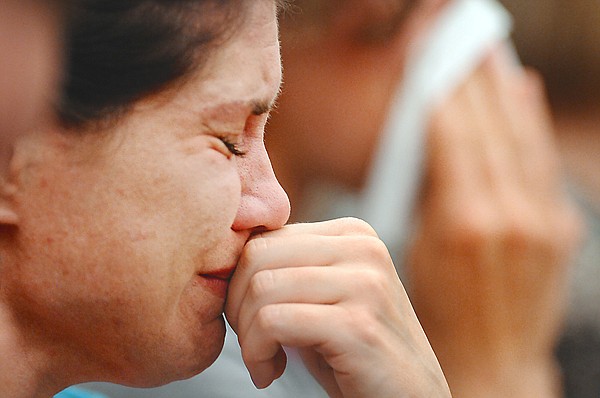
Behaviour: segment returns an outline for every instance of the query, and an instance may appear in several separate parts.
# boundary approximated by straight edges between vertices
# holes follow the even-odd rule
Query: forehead
[[[232,34],[230,38],[217,49],[204,67],[196,73],[183,90],[179,92],[179,101],[183,101],[187,105],[192,104],[198,111],[202,110],[209,117],[219,116],[234,117],[241,113],[247,114],[255,114],[265,107],[269,107],[279,92],[281,81],[281,67],[275,2],[268,0],[253,0],[247,7],[248,12],[242,23]]]

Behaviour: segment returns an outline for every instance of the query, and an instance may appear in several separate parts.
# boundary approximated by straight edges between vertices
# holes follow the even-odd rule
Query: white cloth
[[[389,247],[394,248],[403,243],[408,233],[415,194],[420,183],[424,139],[431,110],[446,98],[480,63],[483,56],[499,43],[508,39],[511,28],[511,18],[497,2],[488,0],[461,0],[453,3],[442,13],[430,33],[414,46],[405,70],[405,76],[399,90],[379,147],[366,189],[360,197],[356,214],[371,224]]]
[[[482,58],[490,48],[509,37],[511,26],[510,18],[503,8],[493,0],[457,0],[450,4],[440,15],[424,39],[414,45],[406,70],[406,76],[398,91],[366,190],[358,197],[341,199],[335,198],[334,211],[329,216],[357,216],[371,223],[392,251],[402,246],[407,234],[414,198],[420,182],[424,137],[431,108],[452,91],[480,62]],[[214,365],[198,376],[186,382],[178,382],[156,389],[139,390],[107,385],[90,385],[114,398],[231,398],[235,397],[252,398],[318,398],[327,396],[306,370],[294,350],[288,350],[288,365],[283,376],[267,389],[259,391],[255,389],[241,359],[240,349],[234,334],[229,329],[223,352]]]
[[[439,104],[481,63],[483,57],[493,48],[502,42],[507,42],[511,33],[512,21],[510,16],[501,5],[494,0],[458,0],[448,5],[441,13],[426,35],[411,47],[404,76],[391,107],[386,125],[364,190],[357,195],[348,194],[344,197],[328,198],[334,204],[327,217],[352,216],[359,217],[370,223],[395,256],[400,255],[410,233],[415,198],[421,182],[425,135],[432,109]],[[396,258],[396,264],[400,266],[400,260]]]

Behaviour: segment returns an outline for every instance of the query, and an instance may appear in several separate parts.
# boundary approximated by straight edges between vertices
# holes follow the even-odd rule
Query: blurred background
[[[587,236],[575,270],[567,328],[558,349],[558,354],[565,376],[565,392],[568,397],[600,397],[600,0],[500,0],[514,16],[514,40],[523,62],[538,69],[545,79],[556,126],[556,137],[567,176],[568,188],[576,198],[585,215],[587,226]]]

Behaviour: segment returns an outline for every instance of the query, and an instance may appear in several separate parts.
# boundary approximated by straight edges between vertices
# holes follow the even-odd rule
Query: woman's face
[[[242,27],[211,59],[208,65],[181,88],[141,101],[118,125],[102,130],[77,134],[61,131],[46,131],[22,138],[12,164],[15,175],[15,209],[18,217],[14,257],[15,265],[6,285],[23,322],[36,322],[35,332],[69,344],[54,353],[54,360],[79,352],[85,360],[97,360],[89,369],[78,363],[76,372],[134,385],[149,385],[194,375],[210,365],[220,352],[224,335],[223,310],[227,281],[250,234],[258,228],[279,229],[287,220],[290,211],[287,197],[275,179],[263,142],[263,131],[269,108],[278,92],[281,78],[275,7],[272,1],[251,1],[249,16]],[[244,157],[232,154],[232,144],[245,153]],[[74,371],[64,364],[63,371]]]

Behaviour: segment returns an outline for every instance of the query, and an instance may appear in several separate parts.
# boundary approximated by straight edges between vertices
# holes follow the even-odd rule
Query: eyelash
[[[218,137],[232,154],[237,157],[242,157],[246,155],[246,152],[240,149],[239,148],[236,144],[231,142],[227,137],[221,137],[223,136],[219,137]]]

